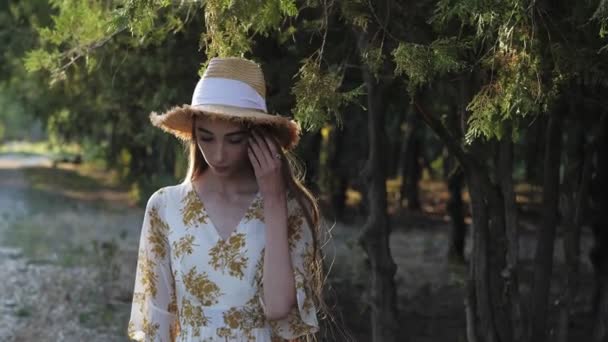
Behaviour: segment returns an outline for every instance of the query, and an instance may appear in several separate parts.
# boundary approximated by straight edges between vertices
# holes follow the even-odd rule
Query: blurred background
[[[187,165],[184,146],[149,123],[147,114],[190,102],[193,87],[212,56],[244,56],[260,63],[266,75],[269,111],[296,118],[303,126],[302,141],[295,152],[306,169],[306,182],[320,200],[324,222],[328,302],[338,325],[357,341],[392,342],[608,341],[607,97],[608,0],[593,1],[361,0],[253,0],[249,1],[92,0],[7,0],[0,2],[0,341],[125,341],[145,201],[156,189],[183,181]],[[325,321],[321,341],[345,341],[349,339]]]

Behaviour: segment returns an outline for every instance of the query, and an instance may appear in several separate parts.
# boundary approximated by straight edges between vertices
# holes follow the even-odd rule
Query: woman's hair
[[[295,198],[303,210],[305,218],[310,228],[313,239],[313,252],[314,260],[312,265],[308,265],[312,268],[313,279],[311,279],[313,286],[313,299],[317,307],[322,314],[330,319],[331,323],[335,323],[333,316],[324,300],[323,291],[325,279],[323,267],[323,252],[320,245],[321,237],[320,210],[316,199],[312,193],[304,186],[304,170],[301,163],[293,152],[278,148],[281,155],[283,175],[288,189]],[[188,149],[189,157],[188,169],[185,180],[193,180],[205,171],[208,167],[201,152],[198,147],[195,130],[196,126],[196,117],[194,114],[192,122],[192,138],[187,144],[186,148]],[[254,127],[262,127],[264,131],[271,133],[270,136],[275,142],[277,146],[280,146],[276,138],[272,133],[275,128],[268,125],[251,123],[250,121],[241,121],[236,121],[244,126],[248,131]],[[342,334],[349,334],[343,331]]]

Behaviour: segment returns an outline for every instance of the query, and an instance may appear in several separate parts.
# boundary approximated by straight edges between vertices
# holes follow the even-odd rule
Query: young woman
[[[184,183],[159,189],[148,199],[141,233],[132,307],[127,333],[131,339],[141,341],[252,341],[263,342],[312,339],[319,328],[317,311],[322,308],[322,267],[319,237],[319,215],[316,200],[302,184],[297,164],[289,152],[298,144],[300,129],[298,124],[284,117],[266,113],[265,85],[262,71],[256,63],[242,58],[213,58],[195,89],[191,105],[176,107],[161,115],[152,113],[150,117],[153,124],[189,143],[189,169]]]

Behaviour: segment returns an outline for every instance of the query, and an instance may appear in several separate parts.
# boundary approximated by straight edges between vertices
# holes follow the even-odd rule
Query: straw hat
[[[276,137],[283,148],[289,150],[295,147],[299,141],[301,130],[299,123],[286,117],[275,114],[268,114],[266,106],[266,90],[264,77],[261,67],[253,61],[237,57],[227,57],[223,58],[215,57],[210,60],[207,68],[195,87],[190,105],[186,104],[174,107],[159,115],[155,111],[150,114],[151,123],[183,140],[192,140],[192,120],[195,115],[202,115],[244,123],[260,124],[268,127]]]

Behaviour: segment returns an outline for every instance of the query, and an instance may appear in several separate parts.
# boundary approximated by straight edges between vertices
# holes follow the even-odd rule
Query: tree
[[[118,169],[127,181],[133,183],[140,200],[147,198],[147,194],[155,189],[158,176],[173,173],[176,153],[181,147],[170,137],[149,125],[147,117],[151,111],[161,109],[171,104],[180,104],[190,97],[192,85],[196,82],[200,58],[196,53],[182,54],[182,48],[196,51],[203,22],[187,17],[190,8],[172,7],[152,13],[127,7],[111,7],[108,3],[92,2],[54,1],[53,5],[56,12],[52,17],[53,26],[39,28],[39,47],[28,52],[23,62],[30,72],[46,77],[51,92],[56,92],[57,109],[51,109],[39,116],[47,122],[51,135],[62,141],[74,141],[92,149],[97,157],[107,162],[109,167]],[[128,35],[129,29],[137,38]],[[165,39],[170,32],[172,39]],[[155,20],[163,24],[156,25]],[[150,158],[153,154],[159,158]]]
[[[28,74],[21,62],[21,56],[27,51],[35,47],[35,25],[46,25],[50,22],[49,7],[47,1],[33,1],[27,2],[7,1],[0,4],[0,43],[3,47],[0,57],[0,104],[3,109],[0,113],[0,126],[4,127],[4,139],[23,139],[30,136],[29,130],[32,122],[38,121],[45,123],[45,112],[54,110],[58,105],[57,97],[62,93],[58,90],[51,92],[47,91],[43,76]]]
[[[394,276],[396,268],[388,244],[391,231],[387,213],[386,189],[387,167],[385,126],[411,107],[436,134],[460,168],[470,194],[473,220],[473,244],[465,304],[468,341],[546,341],[546,326],[553,262],[553,243],[558,230],[559,196],[565,194],[584,205],[581,193],[590,175],[565,186],[560,177],[564,132],[576,136],[574,129],[578,109],[586,111],[583,127],[589,128],[598,122],[598,113],[606,104],[596,82],[588,83],[583,80],[606,74],[604,59],[605,47],[597,33],[605,34],[606,0],[599,4],[514,0],[490,2],[441,0],[432,1],[280,0],[182,2],[133,0],[119,5],[108,2],[54,0],[53,27],[40,29],[41,48],[30,52],[26,60],[29,70],[46,70],[54,82],[74,104],[59,103],[50,120],[63,137],[89,136],[96,140],[109,139],[108,156],[121,155],[123,145],[128,153],[114,162],[124,161],[133,174],[153,169],[142,156],[160,151],[147,148],[160,137],[146,130],[130,141],[131,133],[138,129],[144,114],[167,103],[183,103],[192,86],[178,82],[190,77],[193,64],[204,70],[206,60],[215,56],[251,56],[260,62],[279,86],[269,93],[270,108],[292,113],[310,133],[330,122],[337,130],[351,119],[340,114],[346,107],[359,106],[367,116],[365,164],[362,180],[369,215],[359,240],[367,254],[370,267],[370,300],[373,341],[396,341],[399,329]],[[519,237],[514,172],[516,154],[531,122],[545,122],[543,175],[543,220],[539,231],[531,301],[520,292]],[[569,263],[576,265],[577,226],[583,223],[570,214]],[[181,59],[183,49],[195,50],[200,40],[204,54],[167,68],[166,60]],[[568,299],[575,287],[565,292],[562,327],[568,324]],[[165,168],[172,164],[170,149],[162,149]],[[100,118],[110,124],[100,129],[86,124]],[[605,337],[605,322],[598,318],[597,338]],[[138,76],[154,80],[155,88],[134,81]],[[452,193],[460,192],[458,177],[451,179]],[[135,92],[148,101],[134,101],[126,95]],[[459,203],[455,197],[453,218],[458,219]],[[311,136],[311,146],[318,146],[319,134]],[[124,115],[125,109],[142,117]],[[582,144],[572,139],[574,149]],[[393,96],[406,88],[403,96]]]
[[[438,1],[433,20],[435,39],[425,45],[404,43],[395,54],[398,68],[406,77],[422,117],[439,136],[463,168],[471,197],[473,220],[473,253],[471,258],[467,300],[468,337],[470,341],[544,341],[546,337],[547,307],[553,262],[553,243],[556,233],[560,184],[559,174],[563,121],[568,107],[579,108],[580,98],[568,97],[580,69],[572,62],[581,58],[570,55],[597,49],[598,39],[588,37],[592,27],[582,31],[574,28],[576,24],[587,20],[591,13],[587,4],[580,4],[573,13],[570,4],[537,2],[530,4],[518,1],[504,1],[491,3]],[[513,162],[514,144],[525,129],[523,125],[536,117],[547,117],[548,125],[545,142],[543,222],[539,230],[531,308],[524,306],[519,291],[518,240],[519,236],[513,182]],[[422,85],[447,82],[445,75],[455,75],[465,81],[462,88],[470,92],[461,99],[468,108],[457,121],[467,123],[461,131],[427,110],[424,100],[431,91]],[[587,54],[586,65],[598,65],[595,57]],[[569,30],[555,23],[574,26]],[[580,46],[570,46],[572,42],[581,42]],[[574,37],[567,37],[563,32],[571,32]]]

